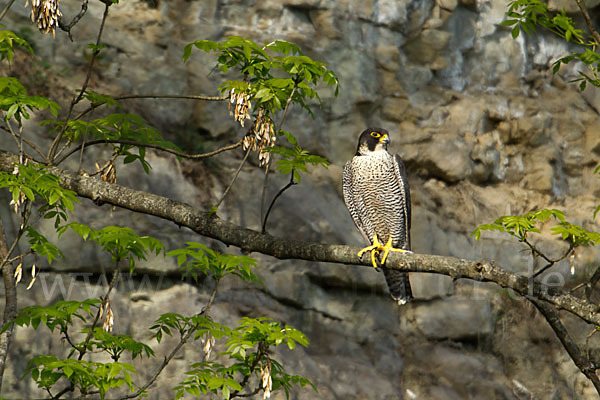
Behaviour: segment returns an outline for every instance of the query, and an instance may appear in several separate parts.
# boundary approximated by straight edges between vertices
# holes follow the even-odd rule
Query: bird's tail
[[[392,298],[397,301],[399,305],[405,304],[413,298],[408,273],[392,269],[383,268],[384,275]]]

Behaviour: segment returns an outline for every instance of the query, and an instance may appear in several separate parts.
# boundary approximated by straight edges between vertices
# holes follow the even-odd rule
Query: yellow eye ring
[[[378,132],[374,131],[370,133],[371,136],[375,138],[377,138],[381,137],[381,134]]]

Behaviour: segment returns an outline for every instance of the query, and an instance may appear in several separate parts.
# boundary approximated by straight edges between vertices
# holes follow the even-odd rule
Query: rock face
[[[341,94],[337,99],[325,89],[314,119],[294,108],[283,128],[296,134],[303,147],[332,161],[329,170],[315,169],[281,197],[269,220],[269,233],[288,238],[358,245],[363,243],[345,209],[341,195],[341,167],[354,153],[358,134],[367,126],[382,126],[392,133],[392,150],[403,156],[409,169],[413,203],[413,251],[467,258],[494,258],[511,271],[527,273],[534,265],[522,246],[498,234],[485,235],[477,244],[469,234],[475,227],[498,217],[543,208],[558,208],[567,212],[570,220],[594,230],[592,214],[598,202],[600,180],[592,174],[600,151],[599,95],[594,87],[583,94],[567,82],[577,72],[567,67],[552,76],[550,63],[567,51],[565,44],[547,35],[510,37],[510,32],[498,25],[504,19],[505,1],[405,0],[161,1],[128,1],[112,6],[103,37],[107,50],[92,74],[91,89],[111,94],[217,94],[216,88],[225,75],[212,71],[213,57],[196,51],[187,63],[180,62],[185,44],[194,41],[242,34],[259,42],[283,39],[297,43],[310,57],[327,62],[340,78]],[[592,386],[576,368],[536,310],[494,286],[423,274],[411,275],[417,301],[399,309],[389,299],[382,274],[365,268],[276,260],[256,255],[264,287],[249,287],[227,279],[212,311],[217,321],[231,324],[243,316],[267,316],[299,328],[311,338],[310,348],[276,353],[292,373],[308,377],[319,389],[318,395],[307,389],[294,391],[293,399],[521,399],[525,398],[586,399],[594,393]],[[175,281],[160,274],[176,272],[175,260],[155,258],[142,265],[139,274],[127,279],[113,295],[117,333],[133,333],[150,342],[147,328],[161,312],[195,313],[204,306],[210,291],[209,285]],[[151,154],[152,173],[147,177],[137,166],[119,166],[119,183],[178,199],[206,209],[221,197],[244,154],[237,149],[202,165]],[[224,103],[133,99],[125,104],[127,110],[140,113],[170,138],[193,152],[237,141],[245,132],[230,118]],[[102,2],[90,2],[86,17],[73,30],[74,44],[60,31],[55,40],[31,32],[37,55],[54,67],[50,71],[13,68],[12,73],[40,91],[59,81],[61,88],[50,96],[64,103],[86,75],[81,55],[95,38],[102,14]],[[20,305],[45,304],[64,298],[81,299],[101,293],[94,276],[65,273],[72,270],[97,271],[109,261],[99,250],[66,236],[60,242],[69,263],[57,264],[31,292],[20,291]],[[66,351],[66,347],[45,331],[17,330],[2,395],[15,398],[45,396],[28,379],[20,380],[27,359],[39,352]],[[142,234],[155,235],[172,249],[189,240],[204,240],[157,219],[85,203],[74,217],[98,227],[114,224],[131,226]],[[253,229],[260,229],[260,200],[264,174],[252,159],[244,168],[219,212],[221,217]],[[200,344],[189,344],[150,393],[151,398],[170,397],[180,373],[203,354]],[[599,255],[593,248],[577,253],[575,280],[584,278]],[[15,6],[8,13],[6,25],[16,31],[29,26],[28,10]],[[534,239],[554,256],[565,250],[566,244],[540,234]],[[593,328],[569,320],[573,336],[582,344]],[[271,199],[289,178],[270,174],[267,198]],[[79,11],[80,5],[64,2],[62,12],[68,20]],[[0,211],[10,234],[17,227],[6,209]],[[144,359],[143,376],[153,372]],[[597,346],[595,334],[586,346]],[[52,225],[41,229],[51,237]],[[554,268],[564,273],[566,264]],[[39,128],[27,126],[41,136]]]

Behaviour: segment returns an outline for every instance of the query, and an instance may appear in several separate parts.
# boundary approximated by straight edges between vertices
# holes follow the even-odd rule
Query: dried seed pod
[[[37,277],[36,270],[36,266],[37,265],[33,264],[31,272],[32,278],[29,284],[26,289],[27,290],[29,290],[33,285]]]
[[[17,284],[19,283],[22,277],[22,266],[23,264],[22,259],[19,264],[15,270],[14,275],[16,285]]]
[[[104,319],[103,328],[104,332],[112,332],[114,323],[114,315],[112,311],[112,309],[110,305],[110,300],[108,300],[107,299],[105,308],[106,310],[106,315]]]
[[[250,95],[244,92],[237,93],[234,88],[230,92],[230,100],[228,104],[230,116],[233,116],[235,121],[238,121],[243,128],[246,119],[251,119],[249,113],[249,109],[251,109]]]
[[[271,394],[272,387],[271,368],[271,361],[267,357],[267,361],[263,364],[261,364],[260,369],[261,379],[262,383],[262,387],[264,391],[263,399],[270,398]]]
[[[203,341],[203,350],[205,354],[205,360],[208,360],[215,343],[215,338],[207,332],[207,333]]]
[[[38,29],[44,34],[51,33],[54,39],[55,35],[55,30],[58,25],[58,21],[63,16],[59,8],[59,4],[60,0],[31,0],[31,10],[30,17],[32,22],[37,25]],[[24,7],[27,7],[29,2],[27,1]]]

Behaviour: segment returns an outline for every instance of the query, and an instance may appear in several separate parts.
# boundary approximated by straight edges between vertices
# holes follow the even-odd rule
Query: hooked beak
[[[386,144],[386,145],[390,143],[390,139],[388,134],[384,134],[380,139],[380,142]]]

